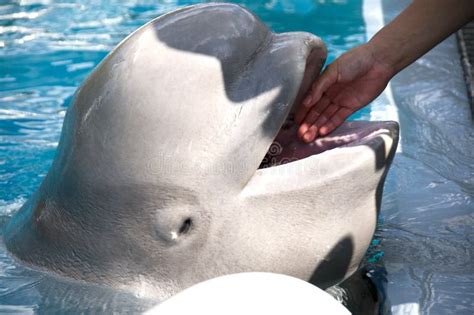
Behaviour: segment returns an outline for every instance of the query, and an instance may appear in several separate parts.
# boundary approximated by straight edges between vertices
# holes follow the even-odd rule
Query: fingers
[[[319,101],[325,91],[331,86],[337,82],[338,73],[337,68],[337,61],[326,68],[318,79],[314,82],[312,86],[311,91],[303,101],[303,108],[310,108]]]
[[[295,116],[295,122],[300,125],[306,116],[308,112],[315,104],[319,102],[324,92],[335,83],[337,82],[337,67],[334,63],[325,69],[319,78],[313,83],[311,88],[306,97],[301,105],[298,109]]]
[[[336,113],[326,122],[323,125],[322,123],[318,133],[322,136],[324,136],[332,132],[344,122],[348,116],[350,116],[354,111],[344,107],[338,109]]]
[[[348,98],[344,91],[344,86],[338,83],[338,62],[336,61],[327,68],[322,74],[313,84],[311,90],[304,100],[302,104],[295,115],[295,122],[301,126],[298,129],[298,137],[307,143],[314,141],[318,135],[325,136],[341,125],[348,116],[355,111],[347,106]]]
[[[304,106],[300,106],[297,110],[294,117],[294,120],[296,124],[301,125],[308,112],[311,108],[305,108]]]
[[[321,127],[326,125],[327,123],[333,119],[333,115],[339,110],[339,106],[331,102],[327,107],[314,121],[310,122],[309,123],[306,119],[304,124],[299,128],[301,129],[305,126],[307,127],[305,132],[301,135],[299,132],[300,137],[306,142],[310,142],[314,140],[320,131]],[[329,103],[329,99],[328,102]]]
[[[301,125],[298,130],[298,134],[301,138],[304,135],[309,128],[318,118],[325,109],[326,109],[328,105],[329,107],[330,101],[327,97],[323,97],[320,102],[318,102],[315,106],[311,108],[305,117],[297,117],[300,119],[299,122]]]

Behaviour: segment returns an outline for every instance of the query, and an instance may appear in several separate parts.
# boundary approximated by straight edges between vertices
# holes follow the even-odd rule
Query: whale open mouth
[[[292,117],[289,117],[274,140],[264,158],[259,168],[264,168],[284,164],[302,159],[331,150],[343,147],[355,146],[367,144],[371,140],[378,136],[385,134],[393,135],[394,130],[398,129],[396,122],[387,121],[381,122],[358,121],[346,122],[330,134],[324,137],[320,137],[309,143],[305,143],[297,138],[297,133],[298,125],[293,121]]]
[[[386,134],[393,138],[398,137],[398,123],[391,121],[359,121],[345,122],[338,128],[331,133],[323,137],[320,137],[309,143],[305,143],[297,137],[297,130],[299,126],[294,122],[293,113],[290,113],[272,143],[260,165],[259,168],[265,168],[279,165],[303,159],[311,156],[342,147],[356,146],[366,144],[371,140],[379,135]],[[318,61],[318,56],[319,52],[313,51],[308,55],[304,76],[297,96],[293,105],[293,110],[300,105],[310,86],[317,76],[321,65]]]

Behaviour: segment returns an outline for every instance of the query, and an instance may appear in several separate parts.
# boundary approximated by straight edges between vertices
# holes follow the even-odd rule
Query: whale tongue
[[[360,121],[346,122],[330,134],[324,137],[320,137],[309,143],[302,142],[297,136],[298,125],[293,121],[292,117],[289,117],[275,138],[263,160],[259,168],[265,168],[284,164],[295,161],[333,149],[340,147],[357,145],[363,140],[371,138],[384,128],[384,122],[374,122]]]

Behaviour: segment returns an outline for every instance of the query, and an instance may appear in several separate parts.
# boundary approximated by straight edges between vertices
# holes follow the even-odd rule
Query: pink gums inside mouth
[[[292,118],[288,118],[271,145],[259,168],[265,168],[279,165],[295,161],[333,149],[341,147],[355,146],[367,141],[386,130],[386,123],[382,122],[372,122],[360,121],[346,122],[337,129],[327,136],[318,138],[310,143],[305,143],[297,137],[297,133],[298,125],[294,122]]]

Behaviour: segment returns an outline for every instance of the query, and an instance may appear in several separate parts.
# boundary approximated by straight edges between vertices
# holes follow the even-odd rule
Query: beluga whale
[[[380,205],[383,183],[398,141],[398,125],[394,122],[348,122],[329,135],[306,144],[297,140],[293,112],[320,71],[328,54],[321,38],[306,32],[274,33],[251,12],[236,4],[212,3],[185,7],[158,17],[136,30],[114,48],[79,87],[66,114],[56,155],[50,169],[39,188],[5,226],[3,238],[9,252],[26,265],[69,278],[163,299],[203,281],[224,275],[245,272],[271,272],[295,277],[325,288],[344,280],[357,269],[372,238]]]

